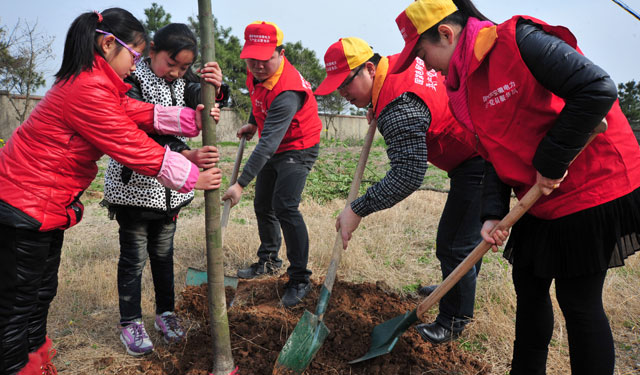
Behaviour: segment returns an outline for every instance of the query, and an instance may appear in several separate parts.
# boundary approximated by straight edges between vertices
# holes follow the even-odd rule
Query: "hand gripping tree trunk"
[[[208,287],[209,313],[212,341],[213,357],[213,375],[224,375],[235,373],[230,341],[230,336],[225,297],[221,225],[220,224],[220,191],[216,190],[205,191],[205,217]],[[215,40],[211,0],[198,0],[202,64],[211,61],[215,61]],[[216,124],[209,115],[216,96],[215,87],[201,80],[201,88],[202,101],[205,105],[202,118],[202,133],[203,145],[215,145],[217,141],[216,136]]]

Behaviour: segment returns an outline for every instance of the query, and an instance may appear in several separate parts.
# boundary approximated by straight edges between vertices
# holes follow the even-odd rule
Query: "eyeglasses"
[[[359,74],[362,69],[364,68],[365,64],[362,64],[361,66],[356,69],[353,75],[342,83],[338,88],[338,90],[343,90],[347,88],[358,74]]]
[[[118,38],[113,34],[96,28],[96,32],[109,36],[109,35],[114,36],[115,40],[121,44],[124,47],[133,55],[134,59],[134,64],[136,64],[141,61],[142,57],[142,54],[134,50],[130,47],[124,42]]]

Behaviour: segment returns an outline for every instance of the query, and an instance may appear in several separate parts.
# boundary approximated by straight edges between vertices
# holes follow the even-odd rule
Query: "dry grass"
[[[116,274],[119,251],[116,222],[109,220],[104,209],[94,200],[87,203],[86,216],[81,223],[67,231],[60,270],[58,294],[50,310],[49,333],[59,353],[54,362],[62,374],[95,374],[114,374],[114,369],[138,362],[126,354],[118,338],[117,324],[119,319],[116,282]],[[440,282],[440,271],[434,248],[437,223],[446,198],[445,194],[429,191],[419,191],[393,208],[365,218],[343,256],[338,277],[344,280],[358,282],[384,280],[392,289],[407,292],[420,285]],[[515,296],[511,279],[511,268],[499,254],[490,253],[485,257],[478,283],[475,320],[464,332],[459,342],[462,347],[493,366],[493,374],[506,374],[511,356],[514,327]],[[609,271],[604,291],[605,305],[613,328],[617,356],[615,375],[637,374],[640,370],[640,257],[635,255],[628,259],[627,266]],[[205,268],[204,241],[203,199],[199,196],[180,216],[175,241],[176,294],[182,291],[187,266]],[[309,229],[311,249],[309,267],[314,273],[313,278],[322,278],[328,265],[335,239],[334,218],[344,205],[344,201],[338,200],[321,205],[308,199],[300,206]],[[231,219],[225,235],[225,269],[227,274],[235,274],[236,269],[254,261],[259,241],[251,201],[246,198],[231,211]],[[556,324],[548,362],[548,375],[570,374],[565,328],[556,303]],[[144,319],[148,326],[153,324],[154,294],[148,266],[144,273],[142,304]],[[160,342],[160,338],[152,333],[153,342]]]
[[[116,273],[118,254],[117,225],[108,219],[104,210],[93,203],[88,206],[86,218],[81,224],[67,231],[60,271],[60,286],[49,317],[49,331],[59,352],[56,362],[60,370],[70,374],[92,373],[96,362],[105,366],[107,374],[110,367],[119,367],[132,360],[124,352],[118,340],[116,327],[118,320]],[[339,272],[339,278],[356,282],[384,280],[392,288],[401,290],[409,285],[435,283],[440,280],[440,273],[433,246],[438,218],[446,195],[434,192],[418,192],[394,208],[365,218],[345,254]],[[498,254],[489,254],[485,258],[478,286],[475,322],[468,327],[460,340],[462,346],[493,365],[495,374],[506,374],[511,353],[514,325],[515,296],[510,278],[510,269]],[[616,341],[617,357],[617,375],[637,373],[640,360],[640,299],[638,293],[640,274],[639,256],[632,256],[626,267],[610,271],[605,287],[605,301]],[[317,279],[325,274],[335,239],[334,218],[345,202],[337,201],[322,206],[308,201],[301,206],[310,231],[311,251],[309,266]],[[225,235],[226,271],[232,275],[238,267],[254,261],[258,241],[255,220],[250,203],[246,202],[232,211],[232,219]],[[181,291],[187,266],[205,267],[203,218],[196,210],[180,218],[176,241],[176,293]],[[558,317],[549,360],[549,374],[569,374],[566,338],[563,323]],[[147,268],[143,282],[143,311],[146,321],[151,324],[154,311],[153,287]],[[192,204],[195,209],[204,205],[200,199]],[[556,308],[556,317],[562,316]],[[118,366],[110,366],[115,361]]]

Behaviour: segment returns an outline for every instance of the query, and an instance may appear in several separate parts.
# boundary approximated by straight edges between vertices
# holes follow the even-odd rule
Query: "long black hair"
[[[66,37],[62,63],[59,71],[55,74],[56,82],[65,82],[77,76],[84,70],[91,70],[93,66],[95,53],[104,56],[97,42],[100,34],[94,30],[99,29],[111,33],[122,41],[135,47],[147,43],[148,39],[143,24],[129,12],[120,8],[110,8],[101,13],[95,12],[86,12],[77,17],[70,26]],[[118,44],[118,49],[123,47]]]
[[[440,38],[438,30],[438,26],[442,24],[453,24],[461,26],[463,28],[465,27],[469,17],[473,17],[483,21],[488,21],[493,22],[479,11],[471,1],[472,0],[452,0],[458,9],[457,11],[451,14],[421,34],[421,38],[426,39],[432,42],[437,42]]]
[[[173,60],[182,50],[187,50],[193,53],[195,62],[198,55],[198,50],[197,39],[195,35],[188,26],[182,23],[171,23],[161,28],[154,34],[153,41],[153,46],[150,48],[155,52],[166,51]],[[193,82],[199,82],[199,77],[192,71],[191,67],[188,68],[183,77],[185,80]]]

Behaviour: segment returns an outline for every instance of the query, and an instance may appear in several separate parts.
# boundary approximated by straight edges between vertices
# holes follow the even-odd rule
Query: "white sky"
[[[246,25],[257,20],[273,21],[283,30],[285,42],[301,41],[304,47],[314,50],[321,63],[326,49],[341,37],[356,36],[366,40],[379,54],[388,55],[401,52],[403,42],[395,23],[396,16],[410,4],[412,0],[332,0],[316,1],[294,0],[234,0],[212,0],[213,13],[221,26],[232,29],[232,33],[243,40],[243,32]],[[495,22],[501,22],[516,14],[532,15],[550,24],[567,26],[576,36],[579,44],[586,56],[606,70],[617,83],[640,79],[640,21],[611,0],[474,0],[478,9]],[[143,10],[150,7],[153,1],[91,0],[1,0],[0,24],[11,29],[19,19],[33,23],[37,21],[39,30],[56,38],[53,46],[55,57],[43,67],[49,84],[38,93],[43,94],[51,83],[53,74],[59,69],[67,30],[74,18],[84,11],[101,10],[114,6],[126,9],[140,19],[145,19]],[[155,0],[172,16],[171,21],[187,23],[188,16],[198,17],[198,0]],[[640,0],[625,0],[626,5],[640,13]]]

